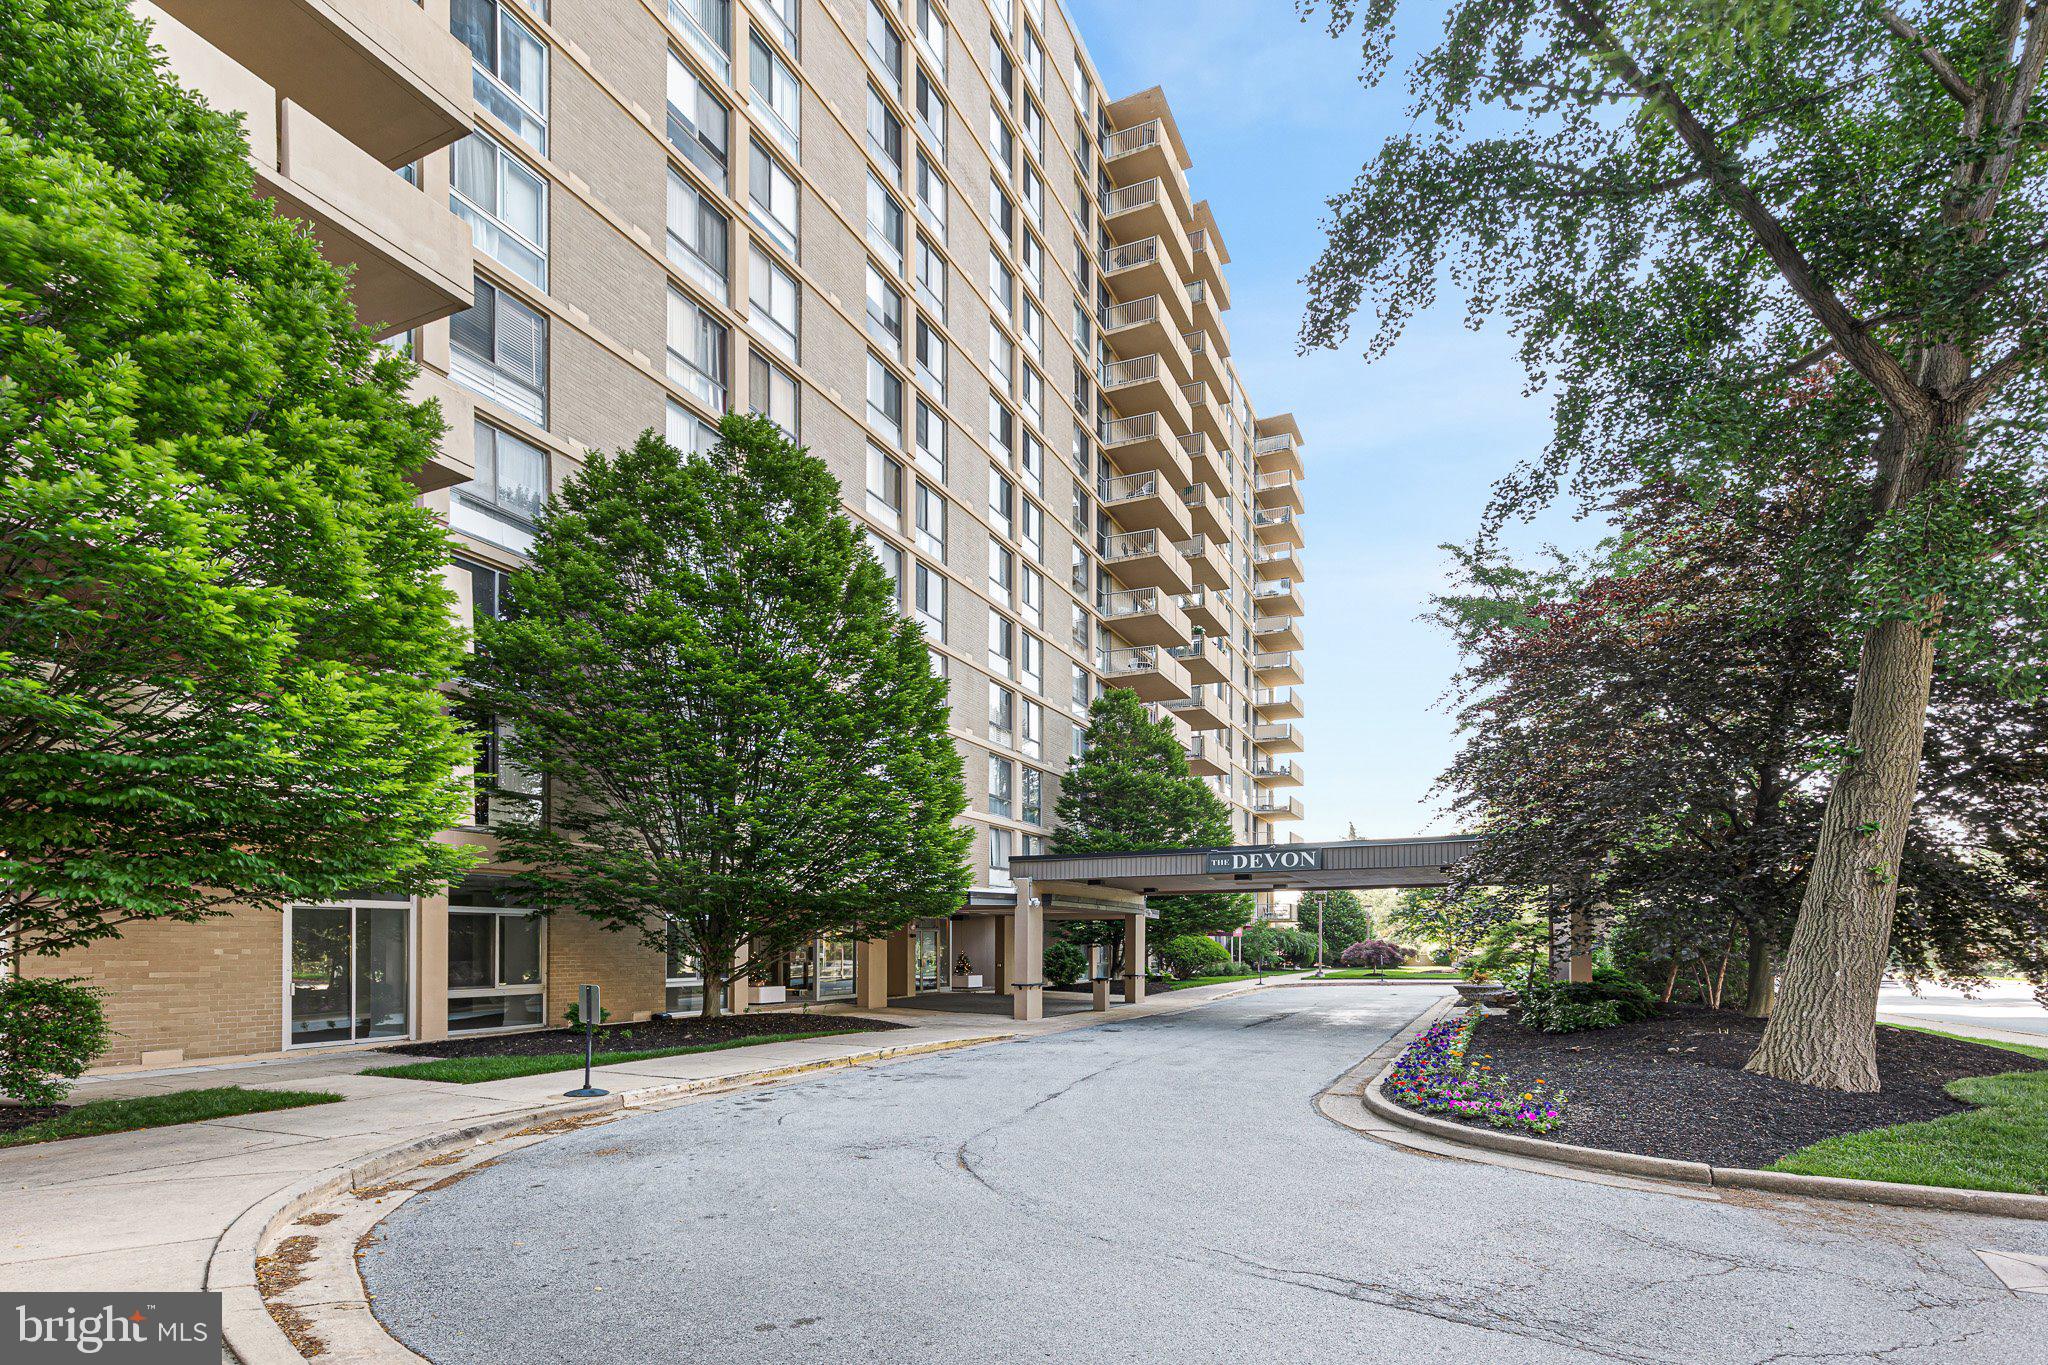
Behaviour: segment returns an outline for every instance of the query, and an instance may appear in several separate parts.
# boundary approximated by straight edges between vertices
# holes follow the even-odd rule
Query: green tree
[[[457,872],[467,855],[430,838],[459,819],[468,746],[438,692],[462,657],[441,575],[449,545],[409,482],[443,430],[438,412],[405,397],[412,366],[356,326],[345,281],[306,232],[256,196],[239,125],[177,87],[148,48],[145,29],[120,0],[17,0],[0,9],[0,648],[0,939],[14,955],[58,954],[145,921],[200,921],[234,904],[270,908],[369,887],[424,890]]]
[[[1055,808],[1056,825],[1049,844],[1055,855],[1226,846],[1232,841],[1228,807],[1203,781],[1189,772],[1186,754],[1166,720],[1153,721],[1134,692],[1110,688],[1091,705],[1083,755],[1070,761]],[[1251,897],[1232,893],[1155,897],[1149,902],[1159,915],[1147,928],[1154,944],[1187,935],[1228,934],[1250,922]],[[1122,928],[1113,922],[1087,922],[1074,928],[1074,941],[1121,946]]]
[[[916,918],[956,912],[970,886],[961,761],[947,733],[947,693],[918,628],[897,612],[888,578],[841,509],[839,486],[824,465],[763,417],[727,415],[709,454],[687,458],[650,432],[614,456],[596,455],[566,483],[538,527],[531,568],[513,575],[504,619],[480,623],[473,692],[478,706],[510,722],[509,756],[548,777],[547,820],[512,824],[503,839],[544,911],[570,910],[701,963],[706,1017],[720,1012],[720,986],[754,976],[819,935],[878,938]]]
[[[2038,305],[2048,258],[2048,128],[2034,108],[2048,50],[2048,11],[2016,0],[1931,0],[1907,15],[1859,0],[1743,0],[1709,7],[1666,0],[1456,0],[1439,43],[1412,70],[1416,123],[1390,138],[1333,210],[1329,248],[1311,275],[1305,345],[1335,344],[1362,305],[1375,313],[1370,353],[1380,354],[1446,278],[1469,295],[1471,315],[1504,314],[1533,376],[1558,382],[1556,437],[1546,456],[1500,485],[1489,524],[1539,507],[1564,485],[1595,491],[1650,470],[1730,490],[1768,491],[1773,427],[1801,423],[1823,438],[1783,445],[1827,491],[1832,543],[1852,590],[1833,626],[1854,646],[1856,677],[1785,969],[1782,998],[1751,1067],[1788,1080],[1843,1090],[1876,1089],[1874,1004],[1888,954],[1937,652],[1976,662],[2008,682],[2037,688],[2048,657],[2048,584],[2041,532],[2048,483],[2039,453],[2048,337]],[[1303,0],[1340,30],[1362,20],[1369,79],[1385,71],[1396,0]]]
[[[1337,955],[1349,944],[1372,938],[1374,931],[1372,916],[1356,893],[1349,890],[1313,890],[1301,894],[1297,911],[1297,924],[1301,932],[1313,939],[1317,936],[1319,922],[1324,963],[1334,961]]]

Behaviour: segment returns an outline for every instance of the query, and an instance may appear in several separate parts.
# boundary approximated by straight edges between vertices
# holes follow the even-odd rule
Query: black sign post
[[[585,1071],[583,1087],[565,1093],[565,1097],[587,1098],[607,1096],[609,1091],[594,1087],[592,1073],[594,1046],[594,1028],[601,1017],[600,987],[595,984],[584,984],[579,989],[578,1011],[585,1033],[586,1050]]]

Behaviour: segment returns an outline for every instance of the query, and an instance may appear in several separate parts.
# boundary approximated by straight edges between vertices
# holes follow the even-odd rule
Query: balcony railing
[[[1100,488],[1100,498],[1105,507],[1138,499],[1160,496],[1160,484],[1157,474],[1146,474],[1117,476],[1105,480]]]
[[[1299,442],[1292,433],[1278,433],[1254,439],[1253,449],[1255,454],[1298,448]]]
[[[1160,259],[1161,251],[1157,237],[1148,237],[1137,242],[1112,246],[1103,251],[1103,270],[1105,274],[1111,274],[1152,264]]]
[[[1158,646],[1140,646],[1106,651],[1102,658],[1103,671],[1110,676],[1126,676],[1131,674],[1156,672],[1159,668],[1161,652]]]
[[[1147,354],[1128,359],[1110,362],[1102,366],[1101,387],[1105,390],[1113,390],[1158,379],[1161,373],[1157,355]]]
[[[1260,708],[1292,706],[1298,704],[1298,694],[1294,688],[1259,688],[1254,690],[1252,698],[1253,705]]]
[[[1255,526],[1283,526],[1293,524],[1296,516],[1288,509],[1259,509],[1255,512],[1253,520]]]
[[[1112,420],[1104,427],[1103,446],[1110,448],[1155,438],[1161,430],[1157,414],[1149,412]]]
[[[1208,659],[1227,667],[1232,652],[1229,642],[1220,637],[1204,635],[1186,645],[1171,647],[1168,652],[1175,658],[1184,661],[1196,659]]]
[[[1155,119],[1136,126],[1108,133],[1102,140],[1102,150],[1105,158],[1113,159],[1132,154],[1157,145],[1163,140],[1163,131],[1160,122]]]
[[[1254,728],[1252,736],[1255,743],[1264,744],[1279,744],[1293,742],[1298,738],[1296,726],[1288,722],[1271,722],[1259,724]]]
[[[1108,538],[1105,548],[1104,557],[1105,562],[1112,563],[1127,559],[1157,554],[1161,552],[1163,542],[1156,531],[1145,530],[1119,534]]]
[[[1155,294],[1124,303],[1112,305],[1103,309],[1101,324],[1105,334],[1129,327],[1153,322],[1161,316],[1160,300]]]
[[[1115,620],[1136,616],[1156,614],[1160,610],[1161,595],[1156,588],[1133,589],[1108,592],[1102,599],[1102,614],[1106,619]]]
[[[1281,472],[1274,472],[1259,475],[1254,481],[1254,488],[1258,491],[1268,491],[1290,488],[1296,485],[1297,481],[1291,473]]]
[[[1112,217],[1134,209],[1158,203],[1162,196],[1161,186],[1157,177],[1113,190],[1103,199],[1103,210],[1106,216]]]
[[[1292,579],[1282,578],[1261,581],[1253,589],[1253,598],[1269,598],[1289,595],[1294,592],[1296,586]]]

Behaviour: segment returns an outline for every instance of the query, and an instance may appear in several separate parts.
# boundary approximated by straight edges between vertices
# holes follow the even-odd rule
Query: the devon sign
[[[1318,848],[1260,847],[1206,851],[1204,873],[1212,875],[1247,874],[1317,870],[1322,868],[1322,850]]]

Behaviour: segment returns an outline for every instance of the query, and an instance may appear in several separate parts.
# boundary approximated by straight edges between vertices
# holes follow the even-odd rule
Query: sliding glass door
[[[410,1033],[410,906],[405,904],[357,904],[294,906],[287,911],[288,1043],[295,1046],[407,1037]]]

